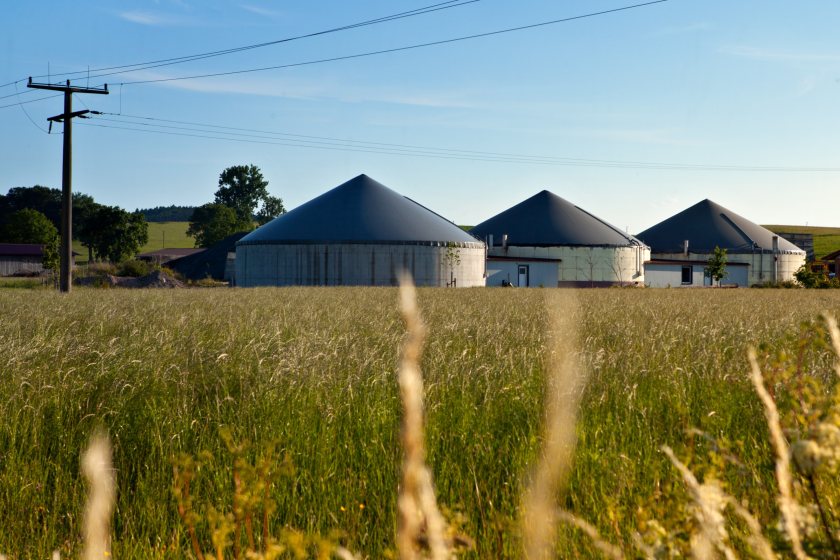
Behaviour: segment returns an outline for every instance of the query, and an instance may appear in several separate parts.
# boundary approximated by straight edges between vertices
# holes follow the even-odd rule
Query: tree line
[[[158,207],[141,211],[129,212],[117,206],[110,206],[98,203],[90,195],[79,193],[73,194],[73,237],[88,249],[89,260],[109,261],[118,263],[134,257],[148,241],[148,228],[147,213],[160,217],[183,217],[186,211],[190,210],[188,235],[194,237],[196,247],[208,247],[235,233],[250,231],[286,212],[281,198],[268,194],[268,183],[257,166],[250,164],[228,167],[220,175],[213,201],[198,207]],[[57,267],[59,231],[61,220],[62,196],[61,190],[38,185],[31,187],[14,187],[0,197],[0,242],[41,244],[45,246],[45,268]]]
[[[192,215],[196,208],[195,206],[185,206],[171,205],[169,206],[157,206],[153,208],[139,209],[136,211],[141,213],[148,222],[185,222],[190,221]]]
[[[74,238],[88,249],[89,260],[102,260],[120,262],[133,257],[148,240],[148,224],[141,213],[129,212],[119,207],[99,204],[90,195],[75,193],[72,200]],[[10,189],[6,195],[0,195],[0,242],[41,244],[45,246],[45,261],[51,260],[49,254],[55,247],[56,255],[61,221],[61,210],[62,192],[58,189],[37,185],[32,187],[17,187]],[[51,262],[45,262],[45,268],[50,268]]]

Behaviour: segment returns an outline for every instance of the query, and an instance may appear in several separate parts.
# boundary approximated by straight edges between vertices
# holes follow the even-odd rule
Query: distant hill
[[[191,218],[192,214],[196,207],[192,206],[180,206],[172,205],[166,207],[160,206],[148,209],[138,209],[137,211],[143,214],[147,222],[188,222]]]
[[[840,249],[840,227],[827,227],[807,226],[785,225],[764,225],[763,227],[777,233],[811,233],[814,237],[814,249],[815,257],[819,259],[832,252]]]

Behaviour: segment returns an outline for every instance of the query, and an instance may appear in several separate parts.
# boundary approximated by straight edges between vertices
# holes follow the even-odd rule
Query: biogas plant
[[[479,287],[486,286],[541,287],[607,287],[611,286],[700,287],[714,284],[705,267],[716,248],[727,250],[725,285],[736,287],[793,280],[795,272],[805,263],[806,253],[791,242],[710,200],[705,200],[633,236],[545,189],[466,231],[426,207],[361,174],[249,233],[236,242],[233,284],[244,287],[263,286],[396,286],[403,271],[408,272],[419,286]]]

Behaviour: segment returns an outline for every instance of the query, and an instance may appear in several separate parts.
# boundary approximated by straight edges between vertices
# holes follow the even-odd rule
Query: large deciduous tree
[[[83,232],[84,242],[92,251],[95,258],[115,262],[121,262],[136,255],[144,244],[148,242],[148,224],[141,213],[130,213],[118,207],[99,205],[92,212],[89,222]]]
[[[197,208],[193,213],[188,229],[187,234],[195,238],[195,247],[208,247],[237,232],[253,229],[253,224],[250,218],[244,220],[239,217],[234,209],[223,204],[215,203],[209,203]]]
[[[253,221],[255,216],[261,224],[266,222],[285,212],[281,198],[273,197],[268,193],[268,183],[257,166],[250,164],[233,166],[224,170],[220,175],[214,202],[232,208],[243,223]]]
[[[258,225],[264,225],[278,216],[286,212],[282,201],[279,197],[267,196],[263,200],[262,206],[255,215]]]
[[[53,242],[58,236],[58,231],[54,224],[42,213],[29,207],[12,213],[7,219],[0,232],[3,242],[14,243],[47,244]]]
[[[37,185],[32,187],[16,187],[9,189],[6,195],[0,195],[0,223],[8,220],[11,215],[17,211],[25,209],[37,210],[44,215],[54,224],[56,228],[60,227],[62,194],[60,190]]]

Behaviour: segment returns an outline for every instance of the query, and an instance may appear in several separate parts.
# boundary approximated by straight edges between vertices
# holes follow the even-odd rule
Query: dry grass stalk
[[[835,371],[840,378],[840,329],[835,318],[826,312],[823,316],[827,324],[829,334],[836,357],[837,355],[837,360],[835,363]]]
[[[758,364],[755,349],[751,347],[748,351],[748,356],[751,368],[751,378],[757,393],[763,404],[768,425],[772,444],[776,453],[776,476],[779,487],[779,504],[786,532],[796,558],[800,560],[808,558],[803,549],[799,529],[797,512],[798,508],[793,496],[789,450],[782,431],[778,411],[774,402],[764,385],[763,377]]]
[[[576,441],[575,428],[580,397],[585,383],[585,376],[581,369],[576,356],[576,330],[573,320],[577,310],[577,304],[568,291],[551,294],[547,300],[551,329],[550,337],[551,347],[549,366],[543,448],[541,458],[523,498],[522,529],[525,558],[529,560],[541,560],[555,557],[555,540],[557,516],[556,496],[563,486],[569,472]]]
[[[102,434],[93,436],[89,445],[82,459],[82,470],[90,485],[90,490],[84,517],[84,549],[82,557],[86,560],[102,560],[110,555],[110,522],[113,514],[115,497],[115,483],[111,460],[111,446],[108,437]]]
[[[357,556],[356,556],[346,548],[339,546],[333,551],[335,555],[341,560],[358,560]]]
[[[745,523],[751,532],[748,541],[752,547],[753,552],[760,558],[764,560],[776,560],[777,557],[772,548],[771,544],[763,534],[761,525],[751,512],[741,505],[738,501],[731,497],[728,497],[727,503],[731,506],[735,512]]]
[[[692,539],[692,550],[695,558],[715,558],[715,548],[729,560],[733,560],[737,557],[734,552],[727,544],[728,538],[723,511],[727,504],[727,497],[717,485],[701,484],[688,467],[679,460],[668,446],[662,446],[662,450],[668,457],[672,463],[680,472],[693,499],[695,516],[700,528],[700,532],[697,539]]]
[[[431,472],[425,462],[423,394],[423,384],[420,363],[425,335],[425,330],[416,303],[416,293],[410,277],[402,276],[400,284],[400,297],[401,309],[407,328],[407,337],[403,349],[398,378],[403,408],[402,440],[404,451],[401,488],[398,500],[398,525],[397,546],[401,560],[413,560],[418,557],[417,547],[422,538],[424,528],[432,560],[448,560],[451,555],[446,538],[446,523],[438,508],[434,491]]]
[[[590,538],[596,548],[600,551],[607,557],[616,560],[623,560],[624,556],[619,548],[603,539],[595,527],[586,521],[565,510],[557,510],[557,516],[558,520],[572,525],[579,529]]]
[[[651,546],[645,543],[640,533],[636,532],[633,532],[632,535],[633,542],[636,548],[642,555],[646,560],[657,560],[657,553],[655,549]]]

